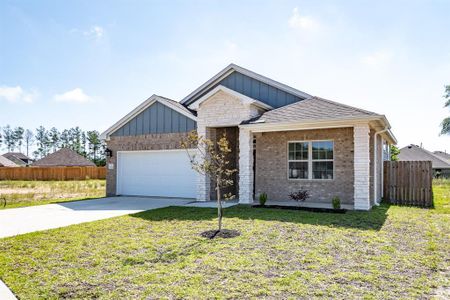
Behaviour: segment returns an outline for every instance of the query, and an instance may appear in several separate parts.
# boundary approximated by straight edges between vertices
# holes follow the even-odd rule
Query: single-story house
[[[16,165],[17,166],[25,166],[30,164],[34,161],[31,158],[24,154],[20,152],[9,152],[2,155],[2,156],[7,158],[8,160],[13,161]]]
[[[214,140],[225,132],[233,150],[230,164],[238,170],[232,191],[240,203],[253,203],[260,193],[266,192],[270,201],[287,201],[289,194],[301,188],[307,189],[311,196],[309,200],[310,204],[319,206],[330,205],[333,197],[338,196],[344,204],[360,210],[367,210],[380,202],[382,191],[382,160],[388,157],[389,145],[397,143],[387,118],[383,115],[313,96],[234,64],[230,64],[179,102],[154,94],[100,135],[107,142],[107,195],[135,195],[194,198],[200,201],[215,200],[214,188],[208,176],[197,174],[191,169],[188,156],[179,144],[192,129],[200,135]]]
[[[427,150],[422,147],[417,145],[411,144],[411,145],[401,148],[398,157],[400,161],[431,161],[432,163],[433,177],[439,177],[450,178],[450,161],[447,161],[444,157],[444,153],[442,152],[437,154]]]
[[[3,156],[0,156],[0,167],[18,167],[18,165],[12,161]]]
[[[33,163],[32,166],[43,167],[58,167],[63,166],[67,167],[72,166],[81,166],[79,167],[87,166],[91,166],[95,167],[96,165],[91,161],[82,156],[75,151],[71,149],[66,148],[62,148],[58,150]]]
[[[434,154],[440,158],[441,159],[450,164],[450,154],[446,152],[440,151],[434,151],[433,154]]]

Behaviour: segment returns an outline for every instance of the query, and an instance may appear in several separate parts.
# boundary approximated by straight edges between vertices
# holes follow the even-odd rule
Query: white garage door
[[[140,151],[118,152],[118,163],[117,194],[122,195],[154,196],[196,198],[196,186],[197,174],[191,167],[188,156],[185,150],[167,150],[165,151]]]

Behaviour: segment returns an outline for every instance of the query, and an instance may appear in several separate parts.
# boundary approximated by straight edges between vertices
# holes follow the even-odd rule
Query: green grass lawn
[[[446,289],[445,272],[449,270],[449,252],[450,216],[448,212],[450,184],[444,183],[435,190],[436,210],[383,205],[368,212],[349,212],[345,214],[335,214],[255,208],[240,206],[225,209],[225,228],[239,230],[242,234],[238,238],[207,240],[198,235],[203,231],[216,227],[215,209],[173,207],[4,239],[0,239],[0,277],[20,299],[93,298],[113,299],[158,298],[189,298],[193,299],[216,298],[303,298],[394,299],[427,298]]]
[[[12,208],[59,202],[63,202],[84,199],[97,198],[105,196],[105,180],[82,180],[80,181],[0,181],[0,209],[7,208]],[[6,199],[6,206],[3,205],[3,199]]]

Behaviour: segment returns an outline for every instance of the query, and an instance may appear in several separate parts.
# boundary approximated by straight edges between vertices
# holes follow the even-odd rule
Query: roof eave
[[[344,127],[351,127],[360,124],[367,124],[371,121],[378,121],[383,117],[380,115],[374,115],[376,116],[360,117],[331,118],[325,119],[306,119],[301,121],[285,122],[280,122],[264,123],[262,119],[253,123],[243,124],[239,125],[239,127],[249,129],[255,132],[274,131],[280,131],[289,130],[321,128]]]

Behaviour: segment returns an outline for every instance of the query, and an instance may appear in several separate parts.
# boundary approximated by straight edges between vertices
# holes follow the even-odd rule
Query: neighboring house
[[[93,162],[87,159],[76,152],[70,149],[66,148],[62,148],[55,152],[50,154],[39,160],[33,163],[32,166],[44,167],[69,166],[97,166]]]
[[[192,129],[201,135],[214,140],[225,132],[233,150],[229,161],[238,171],[232,191],[240,203],[252,203],[259,193],[266,192],[270,201],[289,201],[289,194],[301,188],[307,189],[312,197],[308,200],[311,205],[330,205],[333,197],[338,196],[343,204],[351,205],[356,209],[367,210],[380,201],[382,193],[382,157],[388,157],[388,145],[397,143],[386,116],[313,96],[238,66],[232,63],[179,102],[153,95],[103,133],[102,138],[106,140],[109,154],[107,168],[107,195],[136,195],[195,198],[200,201],[214,200],[215,195],[210,178],[193,172],[186,152],[180,148],[180,143]]]
[[[450,164],[450,154],[446,153],[447,152],[437,151],[432,152],[441,159],[445,161]]]
[[[417,145],[410,145],[400,149],[400,153],[398,157],[400,161],[431,161],[432,165],[433,173],[434,177],[439,177],[450,178],[450,162],[444,158],[443,151],[439,154],[434,153],[427,150]]]
[[[24,154],[19,152],[9,152],[4,154],[1,156],[5,157],[11,161],[12,161],[18,166],[25,166],[30,164],[34,161],[33,160]]]
[[[12,161],[6,158],[7,157],[0,156],[0,167],[17,167],[19,166]]]

